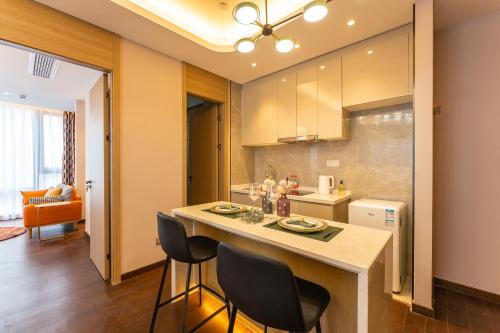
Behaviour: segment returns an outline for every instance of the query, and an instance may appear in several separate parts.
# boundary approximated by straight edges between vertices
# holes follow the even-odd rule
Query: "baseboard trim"
[[[412,303],[411,310],[412,312],[431,318],[435,318],[434,310],[430,308],[425,307],[414,303]]]
[[[81,219],[77,222],[77,224],[81,224],[85,223],[85,218]]]
[[[123,274],[121,276],[122,281],[129,279],[136,276],[155,269],[163,266],[165,262],[165,260],[163,260],[158,262],[142,267],[137,269]]]
[[[438,287],[459,293],[477,298],[486,301],[495,303],[500,305],[500,295],[489,292],[471,287],[460,284],[442,279],[438,278],[434,278],[434,286]]]

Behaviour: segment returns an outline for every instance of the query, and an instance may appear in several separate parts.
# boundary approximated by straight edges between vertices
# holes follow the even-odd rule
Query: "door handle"
[[[85,190],[86,192],[92,188],[92,182],[91,180],[87,180],[85,183]]]

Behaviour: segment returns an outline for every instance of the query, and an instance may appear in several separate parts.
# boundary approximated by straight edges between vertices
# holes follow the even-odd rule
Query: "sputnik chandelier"
[[[278,37],[274,31],[282,25],[302,15],[307,22],[316,22],[322,20],[328,13],[327,3],[333,0],[316,0],[311,2],[304,7],[303,11],[273,24],[268,23],[268,9],[267,0],[265,0],[265,23],[261,23],[259,7],[255,4],[251,2],[243,2],[236,5],[233,11],[233,17],[238,23],[246,25],[253,24],[261,27],[261,32],[251,37],[246,37],[237,41],[234,46],[236,50],[242,53],[247,53],[252,52],[255,48],[257,40],[271,35],[275,40],[275,47],[278,52],[285,53],[290,52],[295,46],[295,40],[291,37]]]

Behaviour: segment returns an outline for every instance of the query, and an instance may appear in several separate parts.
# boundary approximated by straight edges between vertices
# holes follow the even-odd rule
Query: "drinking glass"
[[[276,212],[276,204],[280,194],[279,195],[278,187],[277,185],[271,184],[269,187],[266,196],[267,194],[267,198],[273,205],[273,214],[277,213]]]
[[[251,183],[249,186],[249,190],[248,197],[252,200],[253,204],[252,209],[253,211],[255,208],[255,202],[260,198],[261,190],[261,184],[257,183]]]

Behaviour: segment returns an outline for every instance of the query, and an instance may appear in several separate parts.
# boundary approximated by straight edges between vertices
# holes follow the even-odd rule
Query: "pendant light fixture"
[[[253,24],[261,27],[261,32],[251,37],[246,37],[237,41],[234,46],[237,51],[243,53],[247,53],[251,52],[255,49],[257,40],[263,37],[272,36],[275,40],[275,47],[278,52],[283,53],[287,53],[296,48],[295,40],[290,37],[278,37],[274,32],[278,27],[302,15],[307,22],[316,22],[321,20],[327,15],[328,11],[327,3],[333,0],[316,0],[311,2],[304,7],[303,11],[290,17],[284,19],[274,24],[269,24],[268,19],[268,7],[267,0],[265,0],[265,23],[261,23],[259,7],[255,4],[251,2],[242,2],[235,6],[233,10],[233,17],[238,23],[246,25]]]

